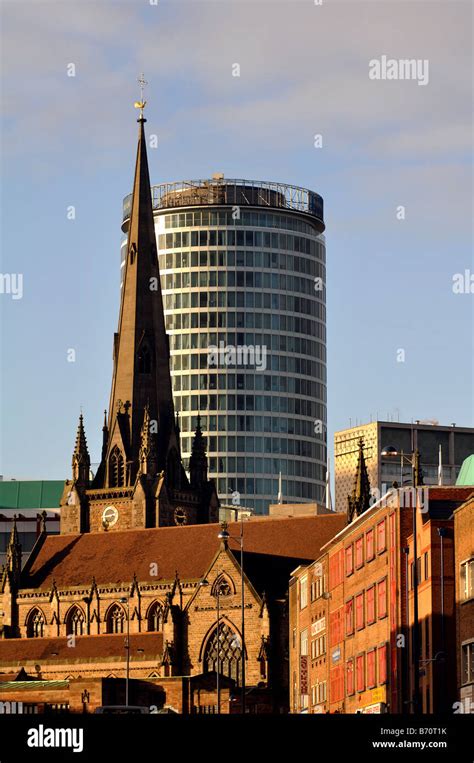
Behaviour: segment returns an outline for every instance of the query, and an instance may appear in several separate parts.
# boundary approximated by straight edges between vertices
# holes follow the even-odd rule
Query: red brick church
[[[288,708],[288,580],[293,569],[318,557],[320,548],[345,525],[343,515],[251,519],[242,526],[234,522],[224,529],[218,524],[219,503],[214,483],[208,479],[204,439],[198,421],[187,475],[181,460],[179,428],[174,411],[169,363],[169,344],[165,330],[143,116],[139,117],[139,133],[126,261],[117,332],[114,337],[114,366],[109,410],[103,429],[102,460],[94,478],[90,480],[90,458],[81,414],[72,460],[72,479],[66,482],[61,503],[61,535],[48,536],[45,527],[24,566],[16,526],[12,530],[0,584],[0,702],[20,702],[24,713],[62,709],[90,713],[99,705],[132,704],[190,713],[241,711],[242,697],[248,712],[285,712]],[[244,576],[241,572],[240,535],[243,526]]]

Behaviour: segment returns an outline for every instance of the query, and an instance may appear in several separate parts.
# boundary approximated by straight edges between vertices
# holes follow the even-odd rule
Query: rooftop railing
[[[322,233],[324,229],[323,200],[320,195],[307,189],[282,183],[236,179],[209,179],[207,180],[192,180],[158,184],[151,187],[153,209],[160,210],[210,205],[262,207],[297,212],[311,217]],[[132,195],[130,194],[123,201],[123,222],[130,217]]]

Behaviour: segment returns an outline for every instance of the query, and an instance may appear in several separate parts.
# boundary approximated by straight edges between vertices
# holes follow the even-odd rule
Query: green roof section
[[[14,480],[10,481],[0,481],[0,511],[3,509],[16,509],[20,511],[29,509],[38,510],[59,507],[60,500],[64,486],[64,481],[60,480],[31,480],[26,481],[20,480]]]
[[[456,481],[456,486],[474,486],[474,454],[472,454],[463,461],[458,477]]]

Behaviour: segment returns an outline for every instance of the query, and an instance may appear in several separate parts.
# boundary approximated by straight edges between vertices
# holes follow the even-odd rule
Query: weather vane
[[[138,81],[140,88],[140,101],[136,101],[134,104],[134,108],[140,109],[140,119],[143,119],[143,110],[146,106],[146,102],[144,99],[144,87],[149,83],[144,79],[144,75],[142,72],[141,74],[137,81]]]

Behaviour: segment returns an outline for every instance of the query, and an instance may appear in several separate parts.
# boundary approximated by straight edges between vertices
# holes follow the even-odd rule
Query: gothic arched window
[[[221,622],[214,630],[211,634],[206,645],[203,662],[205,672],[214,671],[218,672],[218,662],[219,664],[219,673],[235,680],[238,686],[241,679],[241,668],[242,654],[240,637],[225,622]]]
[[[227,577],[224,573],[221,573],[214,582],[211,590],[211,594],[216,598],[218,594],[221,597],[230,596],[235,593],[235,588],[231,579]]]
[[[109,483],[110,487],[120,487],[124,485],[124,460],[120,449],[115,445],[111,453],[109,461]]]
[[[148,631],[152,632],[157,631],[161,631],[163,624],[163,614],[162,607],[160,602],[154,602],[151,606],[148,611],[147,622],[147,627]]]
[[[73,606],[69,611],[66,618],[66,636],[73,635],[78,636],[83,635],[84,631],[85,618],[84,613],[81,608],[77,606]]]
[[[151,371],[151,356],[150,351],[147,344],[144,344],[139,350],[137,362],[138,372],[140,373],[149,374]]]
[[[32,609],[27,618],[27,638],[41,638],[44,636],[45,618],[43,612],[37,608]]]
[[[114,604],[109,610],[107,614],[106,623],[106,632],[110,634],[124,633],[125,612],[118,604]]]

